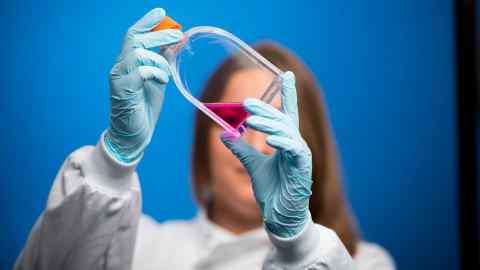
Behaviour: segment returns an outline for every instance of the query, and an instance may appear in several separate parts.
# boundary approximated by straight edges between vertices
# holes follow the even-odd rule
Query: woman
[[[96,147],[88,146],[75,151],[65,162],[56,178],[49,196],[46,209],[33,228],[26,246],[17,260],[15,269],[260,269],[310,269],[394,269],[392,259],[379,247],[360,240],[342,193],[337,172],[335,145],[330,133],[325,111],[316,84],[304,65],[284,49],[268,43],[255,47],[259,52],[283,70],[292,70],[298,77],[297,83],[292,72],[284,73],[281,94],[270,106],[256,99],[244,99],[250,94],[248,89],[257,89],[267,85],[271,78],[263,71],[239,64],[234,58],[228,60],[212,75],[204,91],[203,100],[207,102],[242,101],[250,115],[245,124],[249,127],[243,138],[235,138],[221,130],[201,113],[197,113],[193,159],[193,184],[200,211],[196,218],[190,221],[175,221],[158,224],[150,218],[141,214],[141,195],[135,168],[150,140],[158,118],[169,73],[165,58],[146,49],[177,43],[183,35],[177,30],[149,31],[165,17],[164,9],[154,9],[127,31],[122,51],[111,71],[110,83],[111,105],[109,128],[102,135]]]

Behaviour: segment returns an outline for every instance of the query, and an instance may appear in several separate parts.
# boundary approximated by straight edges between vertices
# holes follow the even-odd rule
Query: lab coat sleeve
[[[57,175],[49,195],[46,208],[40,216],[31,231],[27,242],[14,267],[15,270],[32,269],[39,270],[84,269],[100,269],[104,270],[113,269],[131,269],[137,229],[141,210],[141,198],[138,177],[135,172],[135,168],[139,160],[126,164],[121,163],[112,158],[105,149],[103,133],[97,146],[86,146],[75,151],[67,158]]]
[[[273,247],[265,259],[263,267],[264,270],[315,270],[326,269],[345,270],[356,269],[353,260],[346,249],[343,244],[334,231],[318,224],[313,223],[312,219],[300,233],[293,237],[289,238],[280,238],[267,231]]]

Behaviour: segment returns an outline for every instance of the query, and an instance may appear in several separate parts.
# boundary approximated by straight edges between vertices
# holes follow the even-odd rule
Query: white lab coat
[[[31,232],[28,240],[13,269],[59,270],[92,269],[130,269],[134,270],[167,269],[187,270],[200,269],[262,269],[293,269],[297,270],[334,269],[370,269],[387,270],[394,269],[393,259],[379,246],[363,242],[359,244],[357,254],[353,260],[335,233],[326,227],[310,222],[301,233],[291,239],[279,238],[269,234],[262,228],[239,235],[235,235],[209,221],[201,210],[192,221],[173,221],[159,224],[149,217],[141,214],[141,195],[138,177],[135,171],[138,160],[130,164],[122,164],[111,157],[105,149],[102,136],[96,147],[88,146],[79,149],[71,154],[64,163],[56,177],[49,196],[46,209],[38,219]]]

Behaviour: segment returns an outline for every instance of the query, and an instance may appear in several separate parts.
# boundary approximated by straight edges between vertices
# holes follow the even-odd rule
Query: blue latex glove
[[[170,71],[166,59],[161,55],[146,49],[177,43],[182,37],[182,33],[177,30],[164,30],[156,32],[149,31],[164,19],[165,13],[164,9],[158,8],[152,10],[131,27],[126,34],[121,52],[110,73],[110,101],[111,105],[110,116],[110,123],[105,138],[105,143],[109,152],[117,159],[124,162],[130,162],[139,157],[150,142],[163,102],[165,86],[169,79]]]
[[[281,92],[282,112],[272,106],[257,99],[246,99],[243,103],[246,109],[251,115],[246,121],[247,126],[254,129],[267,134],[266,143],[277,150],[273,155],[267,155],[259,152],[241,138],[236,138],[226,133],[222,134],[222,141],[243,164],[251,178],[254,194],[262,213],[263,219],[267,229],[274,234],[281,237],[290,237],[299,233],[311,218],[308,207],[312,181],[312,158],[310,150],[299,131],[299,121],[294,73],[287,72],[283,75],[283,83]]]

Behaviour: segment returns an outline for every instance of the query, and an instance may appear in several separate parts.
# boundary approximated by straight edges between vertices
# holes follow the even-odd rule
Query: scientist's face
[[[250,178],[246,171],[238,159],[224,146],[219,137],[224,130],[219,125],[213,125],[211,132],[209,132],[210,160],[211,183],[210,190],[213,197],[213,211],[215,216],[231,216],[236,219],[235,222],[243,222],[245,226],[260,226],[261,222],[260,211],[256,204],[253,193]],[[262,89],[266,89],[273,78],[271,74],[261,69],[246,69],[235,72],[230,78],[227,84],[220,102],[241,102],[248,97],[260,97]],[[272,154],[274,150],[265,143],[266,135],[248,128],[246,132],[243,136],[246,141],[259,151],[268,154]],[[278,108],[280,107],[280,99],[278,96],[273,100],[272,105]]]

